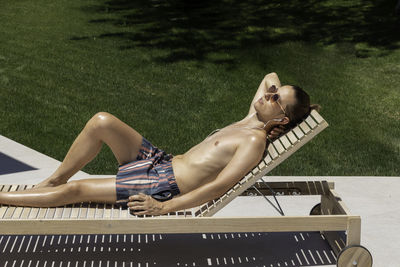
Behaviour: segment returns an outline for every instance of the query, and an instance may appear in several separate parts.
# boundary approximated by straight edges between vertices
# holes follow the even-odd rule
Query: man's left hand
[[[139,195],[133,195],[129,197],[129,201],[127,205],[134,215],[162,215],[163,213],[163,203],[156,200],[150,196],[142,193],[137,194]]]
[[[280,126],[275,127],[269,132],[267,136],[269,136],[267,137],[273,141],[282,135],[283,132],[285,131],[283,126],[282,125],[278,125]]]

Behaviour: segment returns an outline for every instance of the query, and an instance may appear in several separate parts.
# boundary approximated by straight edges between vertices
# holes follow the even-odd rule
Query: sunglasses
[[[271,93],[272,95],[271,94],[271,99],[279,105],[281,109],[284,113],[286,116],[286,112],[285,110],[282,106],[279,100],[280,100],[280,95],[275,93],[279,90],[278,89],[275,85],[273,85],[267,89],[267,93]]]

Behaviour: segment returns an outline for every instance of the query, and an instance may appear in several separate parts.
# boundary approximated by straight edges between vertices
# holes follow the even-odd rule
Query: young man
[[[158,215],[196,206],[218,197],[225,193],[255,166],[261,161],[265,149],[268,135],[275,137],[282,132],[277,126],[294,124],[310,112],[309,96],[297,86],[281,86],[277,73],[269,73],[262,81],[252,101],[248,115],[243,119],[226,127],[211,135],[182,155],[172,156],[153,146],[136,131],[109,113],[101,112],[92,117],[73,143],[61,165],[51,176],[32,189],[21,191],[0,193],[0,203],[22,206],[48,207],[80,202],[124,203],[135,215]],[[67,182],[69,178],[94,158],[100,150],[103,143],[107,144],[112,150],[120,165],[117,178],[95,179],[87,179]]]

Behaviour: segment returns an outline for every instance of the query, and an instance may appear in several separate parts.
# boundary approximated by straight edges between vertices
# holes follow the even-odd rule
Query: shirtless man
[[[311,109],[308,95],[301,89],[295,86],[281,86],[277,73],[269,73],[262,81],[252,101],[248,115],[243,119],[224,128],[208,137],[185,153],[173,157],[153,146],[136,131],[109,113],[99,112],[89,120],[70,148],[63,162],[51,176],[31,189],[12,192],[0,192],[0,203],[21,206],[49,207],[82,202],[123,203],[136,215],[159,215],[196,206],[218,197],[225,193],[255,166],[261,161],[268,137],[276,137],[281,131],[279,125],[291,125],[307,115]],[[67,182],[69,178],[94,158],[100,151],[103,143],[107,144],[113,152],[120,165],[116,178],[85,179]]]

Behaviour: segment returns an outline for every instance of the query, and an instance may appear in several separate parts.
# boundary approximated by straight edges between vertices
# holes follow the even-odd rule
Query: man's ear
[[[290,121],[290,120],[286,115],[285,117],[281,119],[281,124],[284,125],[289,123]]]

